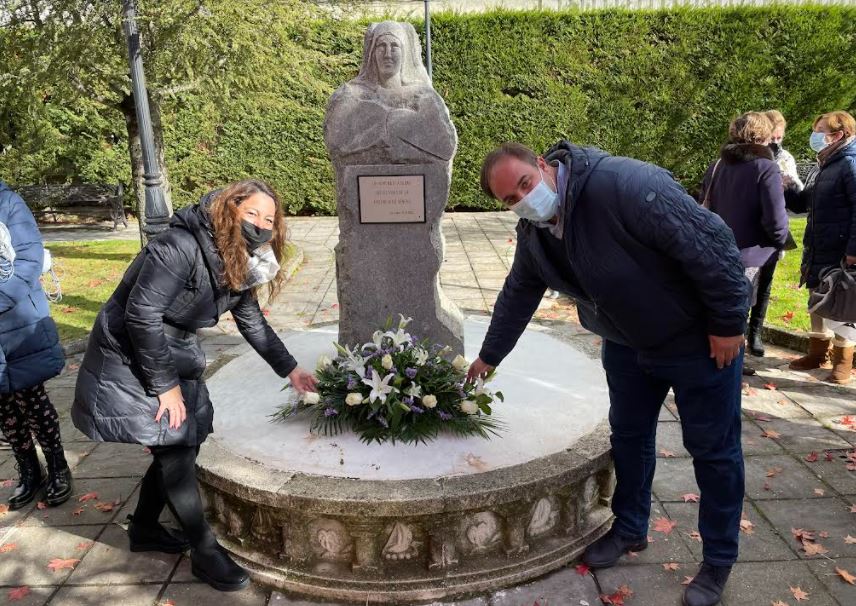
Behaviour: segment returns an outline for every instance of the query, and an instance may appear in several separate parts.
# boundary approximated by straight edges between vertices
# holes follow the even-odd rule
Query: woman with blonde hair
[[[793,183],[786,181],[786,195],[789,209],[798,213],[809,213],[805,233],[800,285],[804,285],[810,290],[819,287],[821,272],[831,267],[856,264],[856,143],[856,119],[846,111],[834,111],[820,116],[815,120],[809,142],[810,147],[817,153],[817,163],[807,177],[804,189],[798,190]],[[833,370],[825,380],[843,385],[850,381],[853,364],[854,342],[830,330],[821,317],[811,313],[811,328],[808,354],[792,362],[789,367],[796,370],[818,369],[828,361],[831,341]]]
[[[769,296],[769,287],[780,252],[785,246],[789,230],[783,192],[782,177],[769,146],[773,131],[773,124],[763,112],[748,112],[733,120],[730,125],[728,142],[722,147],[719,159],[710,165],[703,182],[703,204],[721,217],[734,233],[744,266],[753,283],[752,306],[761,308],[753,316],[754,321],[750,321],[747,336],[750,352],[754,355],[764,355],[764,350],[761,338],[761,329]],[[760,291],[763,276],[766,293]],[[754,372],[747,367],[747,374]]]
[[[772,124],[773,129],[769,146],[774,156],[774,160],[779,167],[782,173],[783,179],[790,180],[794,185],[795,189],[800,190],[804,187],[799,175],[795,159],[791,153],[784,149],[783,144],[787,123],[783,115],[779,110],[773,109],[765,112],[765,114]]]
[[[286,234],[282,207],[271,187],[259,180],[245,180],[206,195],[200,203],[177,212],[168,230],[145,247],[129,267],[115,292],[98,314],[79,373],[72,412],[74,425],[93,440],[141,444],[149,447],[153,460],[141,483],[139,499],[128,529],[131,551],[158,551],[177,554],[189,547],[193,574],[218,590],[238,590],[249,584],[247,573],[221,548],[206,521],[195,477],[195,461],[201,444],[212,430],[213,409],[203,378],[206,360],[196,336],[197,329],[214,326],[224,312],[230,311],[243,337],[280,376],[289,378],[298,391],[315,391],[315,376],[300,368],[264,318],[257,297],[263,287],[274,297],[282,284],[280,265]],[[163,507],[167,505],[182,528],[183,537],[168,532],[158,521]]]

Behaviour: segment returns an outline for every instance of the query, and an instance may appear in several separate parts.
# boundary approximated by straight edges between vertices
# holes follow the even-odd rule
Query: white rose
[[[318,359],[316,367],[319,371],[325,369],[332,364],[332,360],[325,355],[321,355]]]
[[[306,392],[302,395],[302,399],[305,404],[310,405],[318,404],[320,401],[320,395],[316,392]]]
[[[460,404],[461,411],[465,413],[470,415],[475,414],[479,410],[478,406],[476,402],[471,400],[463,400]]]
[[[389,370],[393,367],[393,360],[390,354],[385,354],[382,359],[381,362],[384,369]]]
[[[461,371],[468,369],[469,364],[465,358],[459,354],[452,360],[452,365],[456,370]]]
[[[353,393],[348,393],[346,397],[345,402],[348,406],[355,406],[361,404],[363,401],[363,397],[361,393],[351,392]]]
[[[426,395],[422,397],[422,403],[425,407],[431,409],[437,406],[437,400],[436,396],[432,395]]]

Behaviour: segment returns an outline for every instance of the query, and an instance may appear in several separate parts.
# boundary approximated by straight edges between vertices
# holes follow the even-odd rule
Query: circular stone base
[[[263,583],[311,596],[360,602],[398,604],[480,593],[519,583],[564,565],[608,528],[613,480],[607,428],[608,394],[600,364],[546,329],[534,327],[526,331],[490,386],[506,394],[506,402],[494,406],[494,415],[505,423],[506,431],[490,440],[443,436],[426,445],[365,445],[352,433],[329,437],[310,434],[308,418],[299,414],[285,423],[271,423],[267,417],[284,401],[283,383],[254,352],[241,345],[207,382],[216,409],[215,432],[203,447],[198,462],[200,483],[224,545]],[[333,358],[336,326],[285,336],[287,347],[306,365],[323,353]],[[485,319],[468,319],[464,326],[469,358],[474,358],[488,326]]]

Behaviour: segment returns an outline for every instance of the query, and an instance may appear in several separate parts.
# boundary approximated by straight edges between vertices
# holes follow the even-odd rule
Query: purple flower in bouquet
[[[415,368],[406,368],[405,371],[405,375],[410,379],[414,379],[419,371]]]
[[[404,403],[408,405],[412,405],[414,401],[414,398],[411,396],[406,396],[403,400]]]
[[[411,404],[410,409],[413,413],[420,414],[424,413],[424,409],[416,405],[412,405]]]
[[[389,425],[387,421],[383,416],[379,416],[378,418],[378,422],[384,427],[389,429]]]
[[[352,390],[356,388],[359,384],[355,378],[351,377],[349,377],[347,385],[347,390]]]
[[[451,419],[452,415],[441,410],[439,412],[438,410],[438,415],[443,421],[447,421]]]
[[[325,409],[324,413],[325,417],[329,417],[338,415],[339,413],[337,410],[331,407],[329,407]]]

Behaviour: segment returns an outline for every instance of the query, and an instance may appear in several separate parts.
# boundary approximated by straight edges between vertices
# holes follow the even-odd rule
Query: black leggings
[[[34,448],[33,434],[45,453],[62,450],[58,415],[47,394],[43,383],[33,387],[20,390],[16,392],[0,394],[0,420],[3,435],[16,455],[22,455]]]
[[[169,508],[181,527],[193,549],[213,548],[216,544],[216,539],[206,521],[196,479],[195,462],[199,450],[199,446],[162,446],[149,448],[154,458],[142,481],[139,499],[134,515],[134,523],[143,526],[155,527],[165,504]]]

